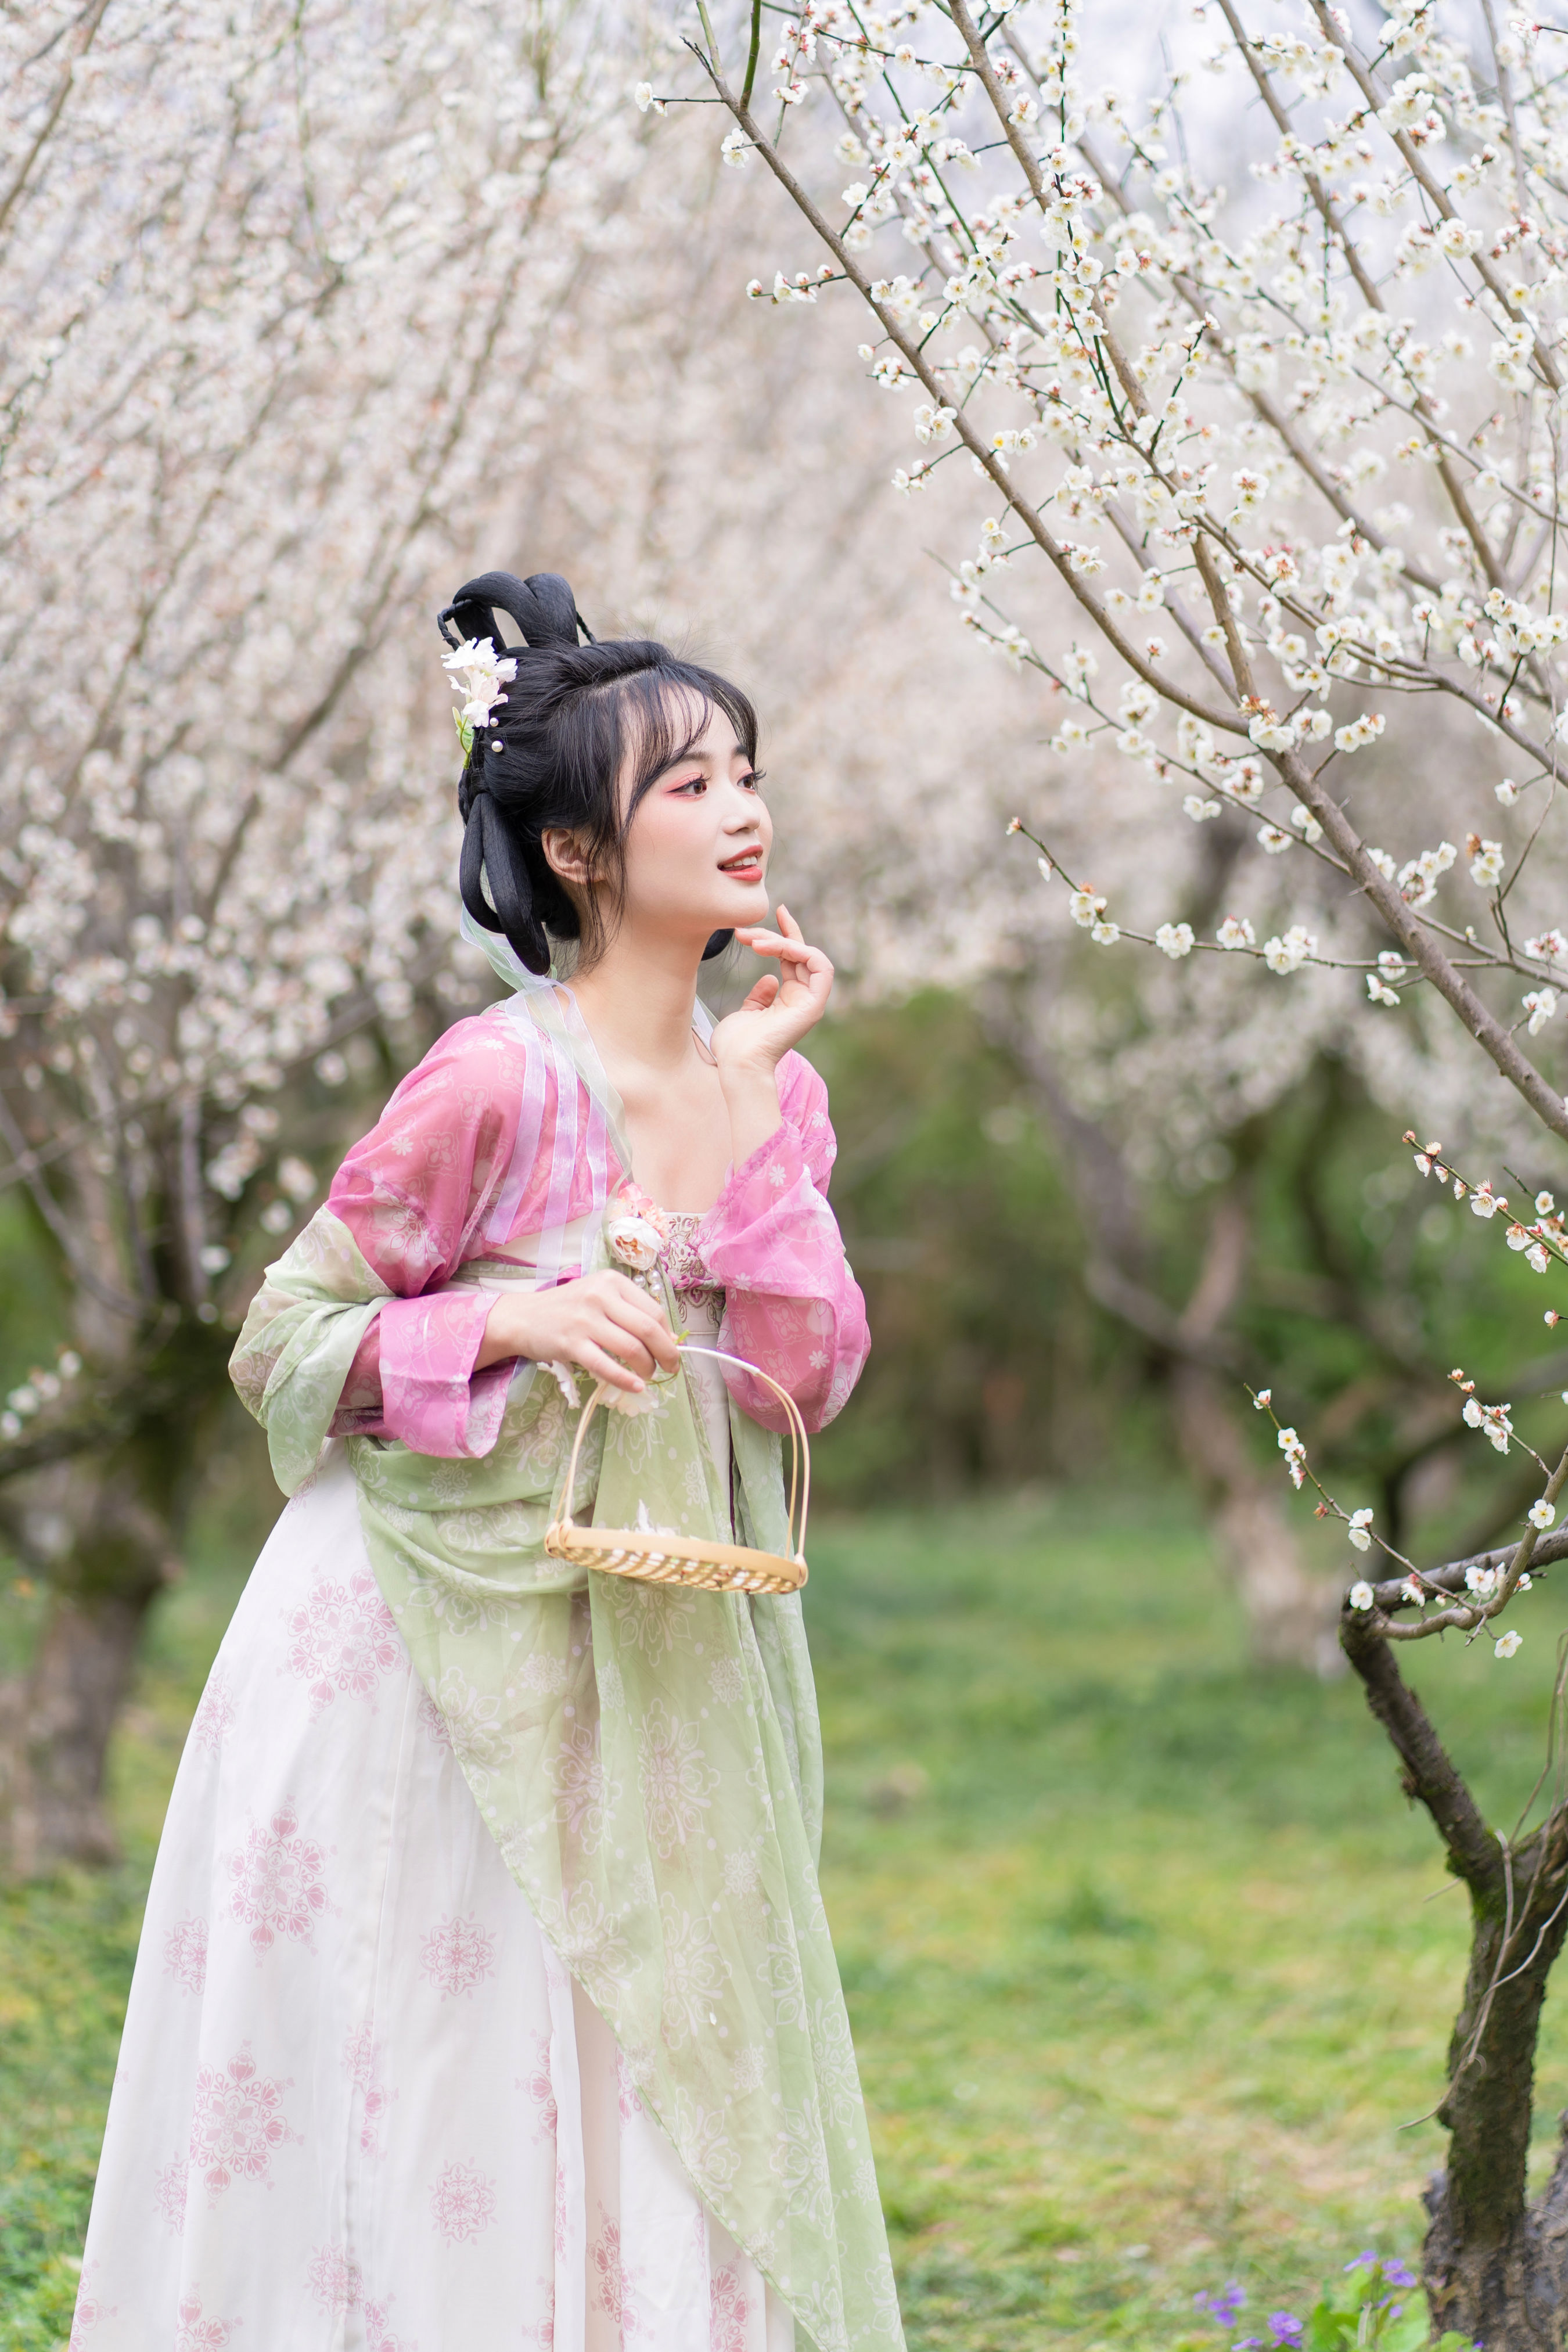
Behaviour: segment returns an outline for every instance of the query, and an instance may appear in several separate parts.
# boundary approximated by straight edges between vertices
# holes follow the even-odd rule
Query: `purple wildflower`
[[[1194,2301],[1196,2307],[1208,2313],[1225,2327],[1234,2324],[1246,2300],[1245,2293],[1238,2282],[1233,2281],[1227,2283],[1221,2294],[1210,2294],[1200,2292],[1194,2295]]]
[[[1269,2315],[1268,2324],[1272,2332],[1273,2345],[1279,2347],[1288,2347],[1288,2352],[1294,2352],[1301,2344],[1304,2333],[1304,2324],[1289,2312],[1279,2311]]]
[[[1390,2284],[1397,2287],[1407,2289],[1414,2288],[1417,2283],[1414,2274],[1405,2264],[1396,2260],[1389,2260],[1384,2263],[1384,2275]]]

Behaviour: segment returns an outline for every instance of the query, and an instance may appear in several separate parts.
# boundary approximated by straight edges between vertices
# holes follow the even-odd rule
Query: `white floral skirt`
[[[790,2314],[700,2200],[620,2066],[613,2036],[546,1944],[486,1829],[374,1583],[359,1524],[353,1471],[339,1450],[282,1515],[252,1575],[207,1685],[175,1784],[153,1882],[97,2184],[71,2347],[86,2352],[792,2352]]]

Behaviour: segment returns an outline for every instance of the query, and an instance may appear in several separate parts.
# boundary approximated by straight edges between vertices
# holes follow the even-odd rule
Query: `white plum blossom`
[[[1455,865],[1458,853],[1455,844],[1444,840],[1435,850],[1424,851],[1400,869],[1398,878],[1401,896],[1416,910],[1425,908],[1435,896],[1437,881]]]
[[[1349,1597],[1349,1605],[1359,1612],[1370,1611],[1375,1604],[1375,1592],[1372,1584],[1364,1580],[1359,1580],[1351,1587]]]
[[[1498,1659],[1505,1660],[1512,1657],[1521,1645],[1522,1636],[1517,1630],[1510,1629],[1499,1638],[1494,1644],[1494,1654]]]
[[[1234,951],[1250,949],[1255,945],[1256,936],[1252,924],[1247,919],[1227,915],[1217,928],[1215,935],[1217,944],[1224,950]]]
[[[818,236],[840,190],[878,253],[840,289],[875,380],[905,383],[966,542],[951,571],[960,622],[987,645],[1002,644],[1027,567],[1051,582],[1055,633],[1013,648],[1026,688],[1048,681],[1083,708],[1051,738],[1076,772],[1040,778],[1041,822],[1116,899],[1123,926],[1157,949],[1211,876],[1237,866],[1280,971],[1299,968],[1266,865],[1299,848],[1300,922],[1325,976],[1300,1016],[1325,1042],[1358,998],[1380,1024],[1352,1054],[1403,1100],[1452,1055],[1488,1055],[1548,1125],[1565,1095],[1548,1029],[1503,1020],[1503,1004],[1558,969],[1542,941],[1557,840],[1472,838],[1464,855],[1478,888],[1507,893],[1506,919],[1474,930],[1434,904],[1483,793],[1502,812],[1552,776],[1568,718],[1568,613],[1558,612],[1561,354],[1568,345],[1568,212],[1559,152],[1568,148],[1568,96],[1532,37],[1456,18],[1402,5],[1385,51],[1373,29],[1335,20],[1336,40],[1227,20],[1217,47],[1171,58],[1172,89],[1130,92],[1110,26],[1075,0],[1020,8],[977,37],[995,72],[979,72],[963,23],[921,0],[883,35],[828,8],[807,12],[816,68],[802,107],[831,110],[817,163],[797,152],[797,232]],[[1195,960],[1149,1015],[1161,1032],[1118,1050],[1118,1078],[1154,1064],[1178,1023],[1187,1052],[1165,1057],[1221,1133],[1247,1091],[1292,1083],[1260,1006],[1233,1037]],[[1211,124],[1172,141],[1174,92],[1199,63],[1232,75],[1238,108],[1228,144]],[[1477,727],[1506,745],[1507,777],[1474,779]],[[1202,1044],[1224,1031],[1223,1082],[1201,1073]],[[1157,659],[1139,616],[1169,613]],[[1325,195],[1338,206],[1334,236],[1313,242]],[[1489,96],[1506,62],[1511,92],[1501,122]],[[1257,812],[1245,841],[1222,822],[1237,807]],[[1083,1089],[1114,1100],[1118,1085],[1098,1070]],[[1023,951],[1047,961],[1058,942],[1034,938]],[[1450,836],[1424,847],[1422,815]],[[1279,1076],[1243,1080],[1246,1058]]]
[[[1461,1414],[1466,1425],[1477,1430],[1485,1436],[1495,1451],[1504,1454],[1509,1451],[1513,1433],[1510,1418],[1511,1405],[1482,1407],[1474,1396],[1468,1397]]]
[[[1273,937],[1265,942],[1263,951],[1264,961],[1270,971],[1282,976],[1293,973],[1318,952],[1318,940],[1304,926],[1293,925],[1281,936]]]
[[[420,0],[396,0],[374,25],[344,0],[325,0],[300,28],[274,0],[237,13],[126,0],[55,113],[42,100],[78,36],[62,0],[43,0],[6,43],[7,145],[32,160],[10,192],[0,403],[10,421],[0,499],[6,638],[61,647],[91,640],[88,673],[16,664],[0,731],[0,1079],[69,1217],[90,1193],[128,1254],[99,1276],[141,1300],[144,1327],[168,1312],[211,1323],[249,1223],[286,1232],[320,1187],[313,1169],[283,1144],[273,1098],[297,1071],[325,1083],[357,1028],[406,1024],[419,990],[458,1011],[474,987],[457,976],[453,707],[470,733],[501,713],[516,660],[470,635],[441,653],[452,696],[439,688],[433,614],[467,572],[503,475],[522,496],[574,338],[560,308],[603,230],[603,184],[636,170],[640,151],[624,89],[583,74],[584,27],[559,0],[521,37],[492,0],[452,20]],[[530,100],[485,75],[496,44],[529,66]],[[155,1203],[163,1302],[132,1239]]]
[[[1277,1443],[1286,1460],[1286,1465],[1294,1486],[1300,1489],[1304,1483],[1306,1473],[1306,1449],[1294,1428],[1281,1428],[1278,1433]]]
[[[1555,1518],[1555,1506],[1543,1497],[1532,1504],[1527,1515],[1530,1525],[1539,1530],[1543,1530],[1552,1527]]]
[[[1370,1507],[1363,1507],[1351,1514],[1347,1528],[1348,1538],[1352,1547],[1363,1551],[1370,1549],[1373,1539],[1369,1531],[1373,1514]]]
[[[1195,936],[1190,925],[1184,922],[1174,925],[1168,923],[1162,924],[1154,933],[1155,945],[1168,957],[1173,961],[1181,960],[1191,953],[1195,943]]]

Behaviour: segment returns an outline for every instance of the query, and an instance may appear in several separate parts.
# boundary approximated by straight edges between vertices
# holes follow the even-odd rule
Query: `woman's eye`
[[[738,780],[742,788],[757,789],[764,779],[765,772],[754,771]]]
[[[707,787],[706,779],[700,776],[686,781],[676,788],[677,794],[689,793],[695,796],[705,793]]]

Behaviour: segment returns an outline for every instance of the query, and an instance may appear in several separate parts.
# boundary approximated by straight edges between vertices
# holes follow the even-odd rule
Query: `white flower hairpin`
[[[471,750],[473,730],[488,726],[492,709],[508,701],[501,687],[516,678],[517,659],[499,656],[493,642],[489,637],[478,640],[465,639],[442,656],[442,665],[450,677],[453,691],[466,698],[455,717],[465,751]]]

